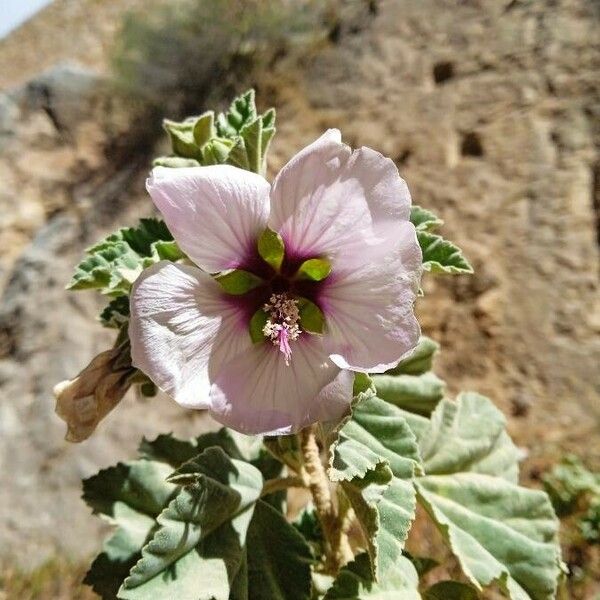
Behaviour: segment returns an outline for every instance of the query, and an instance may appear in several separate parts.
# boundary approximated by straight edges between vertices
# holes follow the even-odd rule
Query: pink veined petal
[[[173,235],[184,252],[201,268],[212,273],[240,266],[249,253],[254,251],[257,238],[266,227],[269,211],[269,183],[260,175],[228,165],[218,165],[205,167],[175,168],[155,167],[147,181],[147,189]]]
[[[252,349],[239,355],[222,368],[211,389],[211,414],[217,421],[238,431],[249,434],[282,434],[293,433],[314,422],[339,419],[348,411],[352,398],[353,374],[347,371],[340,371],[329,359],[323,348],[321,337],[305,334],[293,343],[290,364],[286,365],[284,354],[274,345],[267,343],[255,344]]]
[[[374,150],[364,147],[352,152],[348,145],[342,144],[339,130],[328,130],[324,135],[297,154],[277,175],[271,191],[271,205],[270,226],[281,234],[291,252],[300,257],[326,255],[332,262],[333,266],[354,264],[359,261],[365,244],[377,244],[388,237],[400,223],[409,217],[411,200],[407,185],[400,177],[394,162]]]
[[[396,248],[390,252],[389,245],[385,240],[380,246],[365,247],[363,251],[364,264],[360,268],[341,269],[331,275],[320,296],[321,306],[326,316],[327,330],[325,341],[333,362],[341,368],[362,372],[382,372],[392,367],[416,347],[420,333],[419,325],[414,315],[413,306],[418,290],[422,267],[422,257],[414,227],[410,222],[403,222],[397,231],[395,238]]]
[[[175,264],[163,261],[144,270],[133,286],[130,302],[131,314],[129,329],[133,365],[143,371],[162,390],[171,396],[184,407],[199,409],[210,408],[209,390],[212,372],[221,370],[221,365],[252,345],[243,316],[223,295],[218,284],[208,275],[196,267]]]

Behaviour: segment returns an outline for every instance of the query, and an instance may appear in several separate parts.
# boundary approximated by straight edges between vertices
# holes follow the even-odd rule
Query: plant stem
[[[290,477],[270,479],[264,483],[261,493],[261,497],[275,492],[285,490],[291,487],[295,487],[302,488],[306,487],[304,478],[297,476],[290,476]]]
[[[327,558],[325,569],[335,575],[342,565],[342,557],[339,551],[341,532],[333,502],[328,478],[321,459],[315,433],[315,425],[303,429],[300,433],[300,444],[303,457],[303,473],[305,480],[305,484],[311,492],[313,498],[313,502],[323,530]]]

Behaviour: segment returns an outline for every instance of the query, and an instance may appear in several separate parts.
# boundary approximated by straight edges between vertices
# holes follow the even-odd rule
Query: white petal
[[[147,188],[154,202],[163,215],[167,225],[183,251],[200,267],[209,272],[215,272],[240,266],[255,249],[257,238],[266,227],[269,210],[269,184],[264,178],[257,174],[228,165],[217,165],[204,167],[178,168],[156,167],[147,181]]]
[[[364,372],[382,372],[392,367],[403,357],[414,349],[419,339],[420,329],[413,310],[420,279],[422,258],[414,227],[410,222],[404,222],[396,239],[396,249],[390,252],[388,243],[363,249],[363,264],[360,268],[339,269],[326,281],[319,300],[326,317],[327,329],[325,340],[333,361],[341,368]]]
[[[190,408],[209,408],[210,380],[212,373],[221,369],[222,364],[249,347],[251,343],[246,320],[241,312],[220,290],[220,286],[211,277],[195,267],[174,264],[164,261],[144,270],[134,285],[131,294],[131,315],[129,329],[133,364],[151,378],[157,386],[171,396],[181,405]]]
[[[211,390],[212,407],[210,412],[216,420],[241,432],[251,434],[282,434],[293,433],[314,422],[339,419],[349,408],[352,397],[353,374],[347,371],[340,371],[328,358],[324,351],[321,338],[305,334],[293,343],[290,364],[286,365],[284,355],[273,345],[266,342],[255,345],[251,350],[240,355],[223,367]]]
[[[275,179],[271,193],[271,205],[270,226],[282,235],[290,252],[300,257],[327,255],[335,266],[359,260],[365,244],[378,243],[387,238],[401,222],[408,219],[411,201],[406,183],[400,177],[393,161],[368,148],[362,148],[353,152],[347,145],[343,144],[338,130],[329,130],[315,142],[304,149],[285,166]]]

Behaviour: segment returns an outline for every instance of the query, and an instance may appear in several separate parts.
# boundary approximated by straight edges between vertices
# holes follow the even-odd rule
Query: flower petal
[[[228,165],[217,165],[204,167],[176,168],[155,167],[147,181],[147,189],[180,247],[201,268],[212,273],[240,266],[246,257],[253,252],[259,235],[266,227],[269,210],[269,183],[262,177],[254,173]]]
[[[331,354],[331,360],[341,368],[362,372],[382,372],[390,368],[416,347],[420,333],[419,325],[414,315],[413,306],[419,286],[422,258],[414,227],[410,222],[404,222],[399,228],[395,238],[396,248],[390,253],[388,242],[363,249],[363,266],[356,268],[339,269],[327,280],[319,298],[321,307],[325,314],[327,326],[325,342]]]
[[[360,256],[365,243],[386,238],[397,225],[409,218],[411,199],[406,183],[400,177],[394,162],[368,147],[353,151],[346,145],[342,144],[339,130],[328,130],[325,134],[298,154],[283,168],[274,181],[271,193],[270,227],[281,234],[292,254],[302,257],[328,256],[334,265]]]
[[[210,407],[209,392],[212,373],[220,370],[222,364],[251,346],[247,325],[239,309],[222,293],[218,284],[211,277],[195,267],[179,265],[164,261],[145,269],[134,285],[131,295],[131,315],[129,329],[133,365],[150,377],[158,387],[170,395],[182,406],[200,409]]]
[[[267,433],[272,435],[293,433],[314,422],[340,418],[349,408],[352,397],[353,374],[347,371],[340,371],[327,357],[320,337],[305,334],[293,343],[290,365],[286,365],[284,356],[274,345],[267,343],[257,344],[249,351],[239,355],[222,368],[211,390],[211,414],[220,423],[247,434]]]

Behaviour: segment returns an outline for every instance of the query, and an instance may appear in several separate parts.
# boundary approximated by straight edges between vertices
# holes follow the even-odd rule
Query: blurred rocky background
[[[185,411],[164,397],[140,400],[132,392],[85,443],[75,446],[64,442],[64,425],[54,414],[53,384],[76,374],[96,353],[109,347],[113,337],[94,320],[103,301],[89,292],[65,292],[64,287],[84,248],[114,230],[153,212],[142,186],[152,157],[165,151],[160,120],[220,107],[236,92],[255,85],[260,108],[277,107],[278,130],[270,157],[271,173],[327,127],[339,127],[351,146],[368,145],[395,159],[416,203],[435,210],[445,221],[444,234],[462,247],[476,269],[473,277],[427,280],[418,308],[424,331],[443,345],[436,369],[448,381],[450,394],[470,388],[490,396],[510,417],[510,432],[527,453],[522,476],[535,486],[551,464],[567,452],[577,452],[590,467],[600,469],[600,4],[594,0],[340,0],[325,2],[282,0],[176,0],[57,0],[0,42],[0,540],[0,598],[93,598],[77,584],[82,566],[99,546],[101,532],[80,498],[80,479],[116,461],[129,459],[140,438],[171,430],[184,436],[207,426],[202,416]],[[566,558],[572,568],[572,598],[595,598],[594,578],[599,577],[597,550],[565,543]]]

